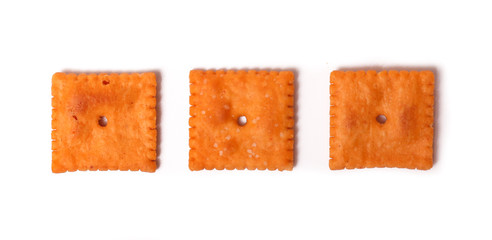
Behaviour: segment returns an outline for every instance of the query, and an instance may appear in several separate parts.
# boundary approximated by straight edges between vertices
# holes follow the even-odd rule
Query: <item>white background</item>
[[[492,141],[491,6],[473,1],[458,4],[426,1],[342,1],[338,3],[245,1],[236,3],[206,0],[202,1],[151,2],[83,1],[76,3],[64,1],[0,2],[0,239],[321,239],[443,239],[453,237],[464,239],[492,239],[491,155]],[[297,164],[292,172],[246,171],[208,171],[192,172],[188,170],[189,70],[194,69],[287,69],[297,71]],[[159,73],[160,133],[160,168],[153,174],[137,172],[84,172],[51,174],[51,75],[57,71],[74,72],[133,72],[154,71]],[[436,73],[436,163],[430,171],[398,169],[329,170],[329,73],[337,69],[430,69]]]

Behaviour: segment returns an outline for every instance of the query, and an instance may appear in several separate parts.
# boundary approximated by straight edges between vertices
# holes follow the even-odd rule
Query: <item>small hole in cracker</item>
[[[239,118],[238,116],[237,122],[239,126],[243,126],[246,125],[247,121],[247,120],[246,116],[240,116]]]
[[[109,80],[104,80],[102,81],[103,85],[108,85],[110,83]]]
[[[386,116],[384,115],[378,115],[376,118],[377,122],[381,123],[379,124],[384,124],[387,120]]]
[[[106,117],[105,116],[101,116],[100,118],[99,116],[98,124],[103,127],[107,126],[107,122],[108,122]]]

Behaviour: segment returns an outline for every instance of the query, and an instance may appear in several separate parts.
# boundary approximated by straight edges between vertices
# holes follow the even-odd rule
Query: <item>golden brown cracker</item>
[[[222,71],[211,71],[191,70],[190,75],[190,105],[190,139],[189,166],[190,170],[214,169],[223,170],[242,169],[277,170],[292,170],[293,166],[294,122],[294,74],[289,71]],[[246,125],[242,126],[237,121],[241,116],[245,116],[247,120]]]
[[[331,103],[330,112],[330,168],[334,170],[339,169],[369,168],[376,167],[394,167],[426,170],[431,168],[433,164],[433,121],[434,89],[434,74],[430,71],[399,71],[384,71],[380,72],[372,71],[343,72],[334,70],[331,74],[330,99]],[[379,114],[386,116],[386,122],[382,123],[378,119]]]
[[[156,122],[156,78],[154,73],[110,74],[75,74],[55,73],[52,78],[52,129],[52,172],[57,173],[80,170],[126,170],[152,172],[156,171],[156,141],[157,137]],[[103,116],[107,119],[106,127],[100,120]]]

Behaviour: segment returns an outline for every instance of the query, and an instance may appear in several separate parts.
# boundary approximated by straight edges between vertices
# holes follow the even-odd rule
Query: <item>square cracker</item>
[[[126,170],[152,172],[156,171],[156,139],[157,135],[156,124],[156,78],[154,73],[130,74],[75,74],[55,73],[52,78],[52,151],[52,172],[57,173],[80,170]],[[101,117],[106,117],[107,125],[100,121]]]
[[[434,94],[434,74],[430,71],[400,71],[384,71],[380,72],[372,71],[343,72],[334,70],[331,74],[330,99],[331,103],[330,112],[331,117],[330,132],[330,160],[329,165],[332,170],[343,169],[382,167],[394,167],[427,170],[433,166],[433,116]],[[387,118],[385,123],[380,123],[377,119],[379,115],[383,115]]]
[[[294,74],[288,70],[279,72],[273,71],[211,71],[191,70],[190,75],[190,106],[190,139],[189,166],[191,170],[213,169],[222,170],[242,169],[277,170],[292,170],[293,166],[294,122]],[[245,116],[247,120],[246,124],[241,126],[238,121],[241,116]]]

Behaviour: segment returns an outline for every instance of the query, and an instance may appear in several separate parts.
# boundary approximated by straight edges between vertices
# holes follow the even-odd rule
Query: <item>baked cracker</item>
[[[380,72],[372,71],[363,71],[351,72],[335,71],[331,73],[330,99],[331,103],[330,112],[330,168],[334,170],[339,169],[345,169],[383,167],[392,167],[427,170],[433,166],[433,136],[434,74],[430,71],[399,71],[384,71]],[[386,122],[382,123],[384,119],[378,119],[379,114],[386,116]]]
[[[191,70],[190,75],[191,90],[190,103],[190,136],[189,169],[194,170],[212,169],[223,170],[242,169],[277,170],[293,170],[294,120],[294,74],[289,71],[229,71],[220,70],[216,71]],[[237,119],[244,115],[248,121],[242,127]]]
[[[52,151],[52,169],[54,173],[91,170],[126,170],[150,172],[156,172],[156,141],[157,137],[156,122],[156,77],[154,73],[110,74],[75,74],[55,73],[52,78]],[[104,127],[103,116],[107,119],[107,123]]]

